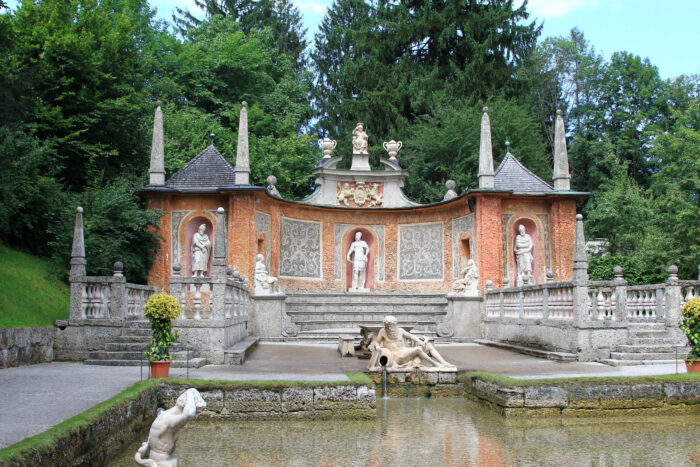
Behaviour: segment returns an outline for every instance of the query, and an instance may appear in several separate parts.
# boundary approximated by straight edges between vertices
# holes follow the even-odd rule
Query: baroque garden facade
[[[195,350],[201,363],[239,363],[257,339],[335,343],[340,338],[359,338],[359,325],[377,325],[390,313],[417,332],[444,342],[486,341],[535,347],[563,359],[620,361],[628,358],[639,331],[656,333],[658,349],[651,349],[652,358],[669,357],[670,346],[683,341],[677,329],[681,304],[699,291],[697,282],[680,283],[670,267],[669,283],[628,290],[621,273],[610,284],[588,282],[582,223],[575,204],[589,193],[571,192],[563,116],[556,117],[553,181],[551,185],[524,167],[506,146],[506,155],[495,170],[488,109],[483,109],[479,163],[479,187],[458,194],[449,180],[443,201],[424,205],[409,200],[400,189],[408,172],[400,163],[400,141],[384,142],[388,157],[379,157],[382,170],[372,170],[367,151],[367,136],[361,123],[353,130],[353,155],[334,155],[335,140],[318,141],[325,155],[313,172],[318,187],[306,200],[294,201],[281,198],[271,174],[267,188],[251,185],[248,149],[247,114],[245,102],[241,111],[235,167],[211,144],[171,177],[165,180],[162,113],[159,104],[155,114],[149,185],[138,190],[149,209],[163,210],[159,232],[163,240],[145,287],[127,283],[117,263],[114,277],[98,278],[85,276],[81,213],[77,214],[71,275],[71,318],[59,327],[57,357],[104,363],[137,358],[118,342],[137,341],[143,325],[141,310],[144,300],[156,290],[165,290],[179,298],[183,313],[174,323],[180,334],[179,342]],[[351,158],[349,170],[336,168],[344,157]]]

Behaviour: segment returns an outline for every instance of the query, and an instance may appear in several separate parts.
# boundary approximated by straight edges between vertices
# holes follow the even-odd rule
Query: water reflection
[[[651,416],[628,418],[540,419],[506,420],[477,404],[461,399],[407,399],[378,400],[378,418],[372,421],[253,421],[230,422],[193,421],[182,431],[176,452],[181,466],[424,466],[437,465],[460,466],[521,466],[528,465],[611,466],[665,465],[677,467],[699,465],[700,450],[695,447],[700,425],[699,417],[663,417]],[[133,465],[132,456],[139,445],[137,441],[112,465],[119,466]]]

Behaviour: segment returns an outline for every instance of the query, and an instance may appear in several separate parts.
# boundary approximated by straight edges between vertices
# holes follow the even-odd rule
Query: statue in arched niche
[[[191,247],[191,269],[194,277],[204,277],[204,273],[207,271],[211,248],[211,242],[206,232],[206,224],[201,224],[197,232],[193,235]]]
[[[518,227],[519,234],[516,236],[514,249],[517,267],[517,273],[516,286],[535,285],[535,279],[532,273],[533,253],[534,244],[529,234],[527,234],[525,226],[521,224]]]
[[[367,268],[369,257],[369,246],[362,238],[362,232],[355,232],[355,240],[351,245],[346,256],[347,261],[352,261],[352,278],[351,287],[348,291],[355,292],[360,292],[369,291],[365,287]]]

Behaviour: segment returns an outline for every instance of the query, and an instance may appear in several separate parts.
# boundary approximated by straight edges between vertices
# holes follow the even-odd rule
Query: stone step
[[[142,328],[122,328],[121,336],[130,337],[152,337],[152,331],[149,327],[148,329]]]
[[[354,337],[357,344],[361,339],[359,327],[349,327],[347,328],[329,328],[314,330],[302,330],[295,337],[279,338],[275,338],[274,341],[293,342],[324,343],[328,343],[337,344],[339,336],[344,335],[349,335]],[[420,336],[425,336],[436,339],[436,342],[441,342],[434,331],[416,330],[415,329],[410,332]],[[451,342],[450,338],[443,341],[446,342]],[[265,339],[265,341],[273,341],[270,339]]]
[[[616,349],[617,352],[630,353],[674,353],[674,347],[670,345],[618,345]],[[681,353],[679,348],[679,350],[679,356]]]
[[[382,323],[375,320],[370,321],[350,320],[329,320],[307,321],[295,321],[295,324],[299,327],[300,331],[313,331],[326,329],[331,327],[340,326],[347,328],[353,328],[359,330],[359,326],[378,326]],[[434,331],[438,324],[437,320],[427,320],[423,321],[413,320],[412,321],[404,320],[400,322],[402,326],[411,326],[414,330],[429,331]]]
[[[244,363],[248,355],[250,355],[256,347],[258,342],[258,338],[252,337],[249,336],[225,350],[224,355],[224,363],[231,365],[240,365]]]
[[[141,342],[110,342],[105,344],[105,351],[141,351],[145,350],[148,346],[149,342],[139,341]]]
[[[386,304],[396,304],[400,305],[411,304],[423,304],[446,305],[447,301],[444,294],[385,294],[375,293],[359,294],[337,293],[325,293],[321,294],[289,294],[286,301],[288,307],[295,304],[310,304],[314,303],[323,304],[346,304],[350,303],[355,304],[365,304],[371,306],[376,306]]]
[[[137,361],[143,358],[143,351],[94,351],[89,353],[89,360],[135,360]]]
[[[612,366],[629,366],[650,365],[671,364],[678,363],[679,372],[683,372],[684,364],[683,360],[629,360],[607,359],[602,359],[598,362]]]
[[[130,360],[108,359],[89,359],[84,361],[84,364],[91,365],[114,366],[138,366],[143,364],[145,373],[148,373],[148,360]],[[199,368],[206,365],[206,359],[199,357],[189,359],[189,368]],[[188,362],[184,360],[173,360],[171,366],[173,368],[186,368]]]
[[[114,343],[143,343],[143,345],[147,345],[150,341],[151,336],[146,337],[144,336],[118,336],[114,338]]]
[[[676,345],[675,339],[668,337],[630,337],[629,340],[631,345]]]
[[[340,323],[371,323],[371,325],[381,325],[386,314],[362,313],[337,313],[328,312],[324,313],[288,313],[295,323],[307,322],[311,323],[326,322],[331,323],[335,322]],[[411,325],[408,323],[440,323],[447,314],[445,312],[428,314],[423,313],[417,314],[399,313],[392,314],[398,321],[402,325]],[[340,327],[351,327],[342,325]]]
[[[500,348],[517,352],[524,354],[555,361],[564,362],[577,361],[577,355],[570,353],[557,351],[553,351],[512,344],[481,339],[477,339],[475,342],[481,344]]]
[[[136,328],[151,329],[150,321],[148,320],[126,320],[122,326],[123,329],[132,329]]]
[[[384,315],[388,313],[421,314],[425,313],[429,314],[442,313],[446,313],[446,306],[429,304],[424,305],[412,304],[403,305],[397,304],[370,306],[366,304],[355,304],[349,303],[347,304],[298,304],[291,306],[288,305],[286,309],[288,314],[301,313],[371,313],[377,315]]]
[[[656,360],[654,361],[663,360],[674,360],[674,352],[610,352],[610,359],[617,360]]]
[[[629,334],[630,337],[647,338],[663,338],[667,336],[667,332],[663,330],[635,331],[630,330]]]
[[[628,321],[628,327],[630,330],[635,329],[641,330],[664,329],[666,325],[662,322],[632,322]]]

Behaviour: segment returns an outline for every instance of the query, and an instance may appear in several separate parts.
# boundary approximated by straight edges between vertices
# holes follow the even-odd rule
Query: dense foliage
[[[147,212],[132,189],[146,184],[154,101],[164,100],[166,176],[173,174],[214,139],[215,146],[234,162],[241,100],[248,101],[252,182],[262,186],[267,175],[276,174],[282,195],[298,200],[313,190],[310,172],[321,153],[312,143],[321,135],[338,140],[337,155],[350,153],[350,131],[359,120],[365,123],[372,155],[383,154],[381,142],[393,139],[405,142],[398,158],[411,174],[404,189],[411,198],[425,203],[442,199],[446,179],[456,179],[459,191],[477,186],[479,123],[484,105],[490,108],[495,164],[503,158],[507,138],[516,157],[545,180],[551,180],[553,117],[557,108],[565,110],[573,190],[592,192],[590,200],[581,204],[588,236],[609,238],[611,254],[591,261],[591,278],[610,279],[614,265],[621,265],[631,283],[664,281],[669,264],[678,264],[681,278],[696,278],[700,254],[700,79],[693,75],[665,81],[649,61],[620,50],[607,58],[595,52],[578,29],[566,37],[540,39],[541,26],[530,20],[526,4],[504,0],[400,0],[394,1],[334,0],[309,49],[299,11],[290,0],[195,0],[204,18],[178,10],[173,27],[157,21],[146,0],[25,0],[13,11],[0,7],[0,241],[55,260],[58,270],[66,272],[75,206],[84,206],[89,274],[111,274],[113,261],[122,260],[128,280],[144,281],[159,240],[149,227],[158,224],[160,212]]]
[[[686,358],[691,359],[700,359],[700,298],[693,298],[684,304],[682,309],[683,321],[680,327],[686,334],[689,344],[692,349]]]
[[[177,298],[166,293],[161,292],[153,295],[148,299],[144,307],[144,315],[150,320],[153,336],[149,346],[149,350],[143,354],[152,361],[169,361],[173,358],[169,352],[170,348],[176,341],[178,336],[177,332],[172,333],[172,319],[178,318],[180,314],[180,304]]]

